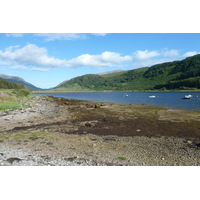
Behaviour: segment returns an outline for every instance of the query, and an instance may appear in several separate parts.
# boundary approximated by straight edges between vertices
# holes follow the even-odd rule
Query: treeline
[[[192,89],[200,89],[200,77],[191,77],[193,78],[189,78],[182,80],[173,81],[169,81],[169,83],[162,85],[158,85],[153,88],[158,89],[166,90],[177,89],[185,90]]]

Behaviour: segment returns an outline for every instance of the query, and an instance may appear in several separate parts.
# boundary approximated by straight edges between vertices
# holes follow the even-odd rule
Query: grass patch
[[[117,157],[117,159],[122,160],[127,160],[127,158],[125,157]]]
[[[27,97],[31,94],[30,91],[23,89],[16,89],[12,91],[11,94],[15,95],[17,97]]]
[[[37,131],[37,132],[22,133],[18,133],[13,135],[13,137],[20,139],[19,138],[29,137],[32,138],[45,137],[49,137],[52,135],[50,133],[41,131]]]
[[[12,137],[13,138],[17,140],[22,139],[27,137],[33,140],[38,139],[40,137],[52,137],[50,133],[41,131],[36,131],[38,132],[21,133],[12,134],[6,135],[0,135],[0,140],[8,139]]]
[[[7,139],[11,136],[7,135],[1,135],[0,137],[0,141],[1,140]]]
[[[10,89],[8,90],[0,90],[0,111],[3,110],[11,109],[13,110],[22,108],[28,106],[28,104],[23,103],[27,101],[28,100],[30,100],[33,96],[28,90],[22,89]]]
[[[0,111],[3,110],[13,109],[12,110],[23,108],[21,107],[24,107],[24,105],[20,103],[6,101],[7,102],[1,102],[0,105]]]

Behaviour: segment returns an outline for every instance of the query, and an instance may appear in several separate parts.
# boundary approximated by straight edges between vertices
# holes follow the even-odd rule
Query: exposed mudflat
[[[132,166],[137,165],[153,166],[158,165],[170,166],[177,165],[187,165],[191,166],[200,165],[200,111],[188,111],[167,109],[150,106],[142,106],[122,105],[106,103],[98,103],[60,98],[36,96],[29,102],[29,107],[18,110],[12,110],[0,111],[0,165],[23,165],[27,166],[34,165],[66,165],[70,166],[77,165],[104,165],[108,166],[113,165],[128,165]]]

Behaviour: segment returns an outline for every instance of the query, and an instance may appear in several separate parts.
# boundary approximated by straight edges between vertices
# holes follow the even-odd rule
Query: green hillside
[[[7,80],[5,81],[10,81],[12,82],[21,84],[25,86],[28,90],[32,91],[37,90],[41,90],[41,88],[39,88],[27,82],[23,79],[19,77],[15,76],[11,76],[4,74],[0,74],[0,79]]]
[[[177,61],[164,63],[155,65],[151,67],[141,68],[132,70],[113,73],[101,75],[89,74],[77,77],[70,80],[64,82],[54,89],[55,92],[61,90],[64,92],[71,91],[119,91],[134,91],[157,90],[200,90],[200,55],[194,55],[196,56],[189,57],[181,61]]]
[[[25,89],[25,86],[21,84],[12,82],[10,81],[5,80],[0,78],[0,89]]]

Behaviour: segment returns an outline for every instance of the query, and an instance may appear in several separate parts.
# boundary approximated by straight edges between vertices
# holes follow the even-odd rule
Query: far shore
[[[200,90],[162,90],[164,91],[157,90],[153,90],[137,91],[108,91],[110,90],[102,91],[84,91],[86,90],[76,91],[72,90],[72,91],[54,90],[41,90],[39,91],[32,91],[33,94],[42,93],[82,93],[97,92],[119,92],[123,93],[130,92],[159,92],[157,93],[162,92],[167,92],[165,93],[170,92],[200,92]]]

